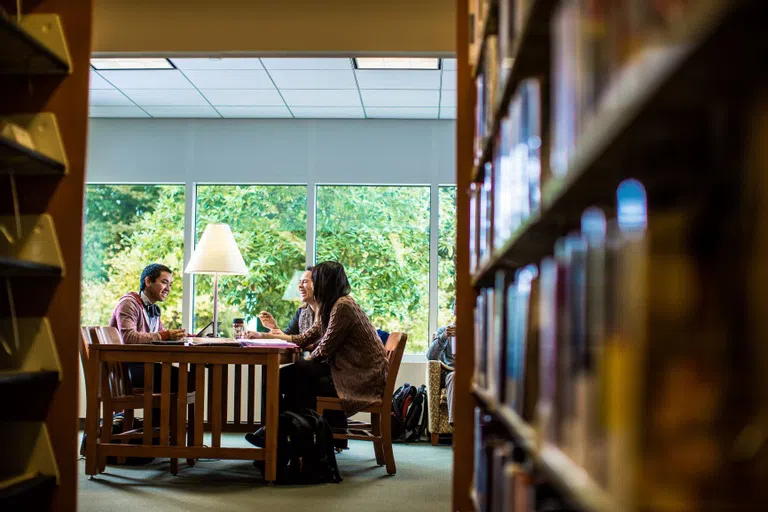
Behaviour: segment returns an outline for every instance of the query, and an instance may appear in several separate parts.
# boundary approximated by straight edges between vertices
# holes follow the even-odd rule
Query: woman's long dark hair
[[[337,300],[341,297],[348,295],[350,292],[350,285],[345,272],[343,265],[334,261],[325,261],[314,266],[312,270],[312,278],[314,290],[314,297],[319,305],[321,322],[323,329],[327,328],[330,318],[331,311]]]

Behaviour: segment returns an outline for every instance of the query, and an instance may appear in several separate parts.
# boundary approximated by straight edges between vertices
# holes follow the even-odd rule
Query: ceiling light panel
[[[331,107],[340,107],[357,106],[361,105],[359,93],[356,89],[354,90],[281,90],[282,94],[289,107],[298,106],[303,106],[312,107],[316,106]]]
[[[143,110],[136,106],[90,106],[89,113],[89,117],[100,118],[147,118],[150,116]]]
[[[260,70],[264,69],[260,59],[258,58],[173,58],[171,60],[178,69],[185,70]]]
[[[280,90],[291,89],[357,89],[354,72],[350,69],[348,70],[271,70],[269,73],[275,84]]]
[[[292,118],[291,112],[284,106],[217,106],[216,108],[224,118]]]
[[[94,69],[101,70],[128,70],[151,69],[173,69],[173,65],[166,58],[91,58],[91,65]]]
[[[364,118],[365,116],[362,106],[358,106],[354,107],[291,107],[291,110],[296,118],[313,118],[317,119],[328,118]]]
[[[120,91],[113,89],[109,90],[103,89],[105,90],[91,90],[89,93],[89,105],[94,106],[135,106],[133,102]]]
[[[438,108],[422,107],[366,107],[366,113],[368,118],[395,118],[400,119],[404,118],[413,119],[437,119],[438,115]]]
[[[221,118],[219,114],[212,106],[158,106],[154,107],[147,107],[143,108],[153,117],[158,118]]]
[[[440,88],[440,71],[408,70],[357,70],[356,73],[358,82],[360,89],[432,89],[436,90]]]
[[[261,60],[265,68],[269,70],[330,70],[334,69],[339,70],[352,69],[350,58],[262,58]]]
[[[119,89],[194,89],[194,87],[184,75],[178,70],[123,70],[119,71],[101,71],[99,74]]]
[[[437,107],[440,99],[440,91],[408,90],[362,90],[360,91],[366,110],[370,107]]]
[[[356,68],[359,69],[399,69],[403,70],[407,69],[418,70],[438,70],[440,65],[440,58],[413,58],[391,57],[359,57],[354,59]]]
[[[185,76],[199,89],[270,89],[274,90],[274,85],[267,72],[262,69],[260,70],[190,70],[184,71]]]
[[[203,96],[196,89],[172,90],[173,89],[158,90],[126,89],[122,91],[139,106],[204,106],[209,105]]]
[[[217,106],[282,106],[285,104],[277,90],[245,90],[203,89],[201,91],[212,105]]]
[[[89,89],[114,89],[114,87],[109,83],[100,75],[94,70],[90,70],[90,74]]]

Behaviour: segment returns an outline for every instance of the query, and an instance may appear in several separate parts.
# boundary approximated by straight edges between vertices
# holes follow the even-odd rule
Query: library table
[[[108,344],[92,344],[86,374],[87,405],[86,416],[86,474],[93,476],[100,472],[99,461],[109,455],[121,457],[203,458],[265,460],[265,481],[272,482],[276,481],[278,408],[279,392],[279,366],[298,360],[299,349],[280,342],[273,344],[261,343],[257,346],[206,345],[200,346],[134,344],[130,345]],[[103,402],[105,414],[111,414],[109,382],[101,372],[107,372],[107,363],[136,362],[145,364],[145,389],[153,389],[153,364],[162,363],[160,440],[158,445],[152,445],[153,428],[144,428],[144,444],[102,443],[98,437],[99,419],[99,405]],[[235,448],[221,447],[222,370],[229,364],[240,365],[261,365],[266,378],[266,440],[264,448]],[[204,378],[206,365],[210,370],[213,389],[207,404],[212,414],[211,447],[203,447],[203,419],[206,388]],[[187,423],[187,377],[194,364],[195,372],[195,397],[194,418],[188,418],[194,425],[194,438],[184,443]],[[178,391],[176,395],[177,419],[175,437],[171,431],[171,367],[174,363],[179,365]],[[153,393],[144,393],[144,426],[152,425]],[[100,382],[103,388],[100,397],[98,391]],[[180,441],[178,445],[173,444],[174,438]]]

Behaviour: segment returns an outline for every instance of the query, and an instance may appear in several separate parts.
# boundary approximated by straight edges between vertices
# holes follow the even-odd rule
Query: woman
[[[268,333],[247,333],[250,338],[276,338],[291,341],[303,348],[317,342],[310,356],[280,370],[281,410],[316,409],[318,395],[339,397],[346,417],[351,416],[382,397],[387,377],[388,363],[386,353],[374,327],[362,309],[350,296],[350,286],[343,266],[337,262],[329,261],[318,264],[311,272],[314,289],[314,298],[318,306],[314,324],[304,334],[288,335],[275,331]]]
[[[317,308],[317,304],[314,298],[312,279],[312,267],[308,266],[298,282],[298,290],[303,304],[297,311],[288,326],[284,331],[280,330],[272,314],[266,311],[262,311],[259,315],[262,325],[271,330],[283,334],[300,334],[309,330],[312,326],[314,322],[314,315]]]

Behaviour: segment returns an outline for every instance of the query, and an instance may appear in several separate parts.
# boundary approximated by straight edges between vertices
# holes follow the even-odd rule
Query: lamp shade
[[[185,273],[202,274],[233,274],[240,275],[247,274],[248,270],[235,241],[229,225],[222,223],[214,223],[207,225],[194,251],[191,259],[185,270]]]

